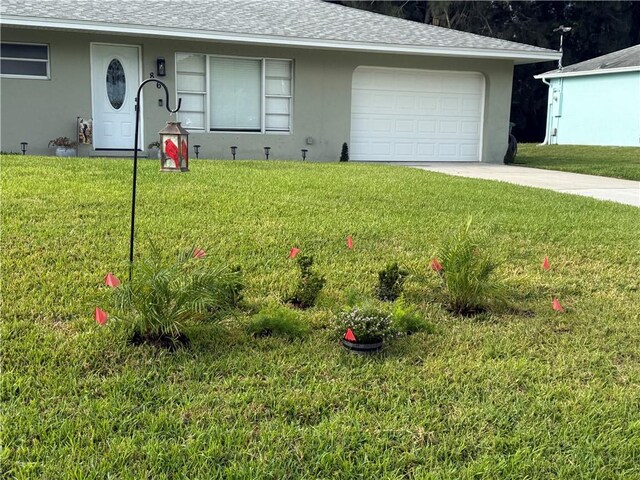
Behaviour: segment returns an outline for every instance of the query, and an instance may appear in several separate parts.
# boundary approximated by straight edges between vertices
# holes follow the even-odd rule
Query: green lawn
[[[536,144],[520,144],[518,148],[518,153],[515,160],[515,164],[530,167],[573,172],[634,180],[640,180],[640,148],[634,147],[615,147],[560,145],[548,145],[540,146]]]
[[[640,225],[637,208],[508,184],[453,177],[408,168],[337,163],[194,161],[189,174],[161,174],[155,161],[140,162],[137,254],[149,254],[151,240],[171,253],[196,244],[205,248],[209,259],[241,265],[246,273],[248,304],[258,306],[281,297],[291,289],[296,269],[286,256],[293,245],[314,256],[328,283],[319,306],[304,314],[314,330],[307,340],[290,342],[275,338],[253,339],[245,334],[246,314],[226,319],[223,325],[190,327],[191,348],[172,353],[127,344],[124,325],[113,322],[99,328],[91,317],[95,304],[109,310],[101,284],[106,271],[125,278],[129,226],[131,161],[8,156],[2,157],[2,445],[0,469],[7,478],[166,478],[275,479],[640,478]],[[506,314],[466,318],[453,317],[433,301],[437,282],[427,263],[449,230],[462,224],[469,215],[490,234],[493,256],[504,261],[500,271],[524,315]],[[409,301],[418,305],[437,330],[401,339],[377,356],[364,358],[343,351],[326,327],[352,287],[372,295],[379,268],[397,259],[414,273],[407,285]],[[556,295],[567,309],[563,315],[551,310],[551,300]],[[553,268],[547,273],[539,267],[546,254]],[[345,248],[346,235],[353,235],[355,249]]]

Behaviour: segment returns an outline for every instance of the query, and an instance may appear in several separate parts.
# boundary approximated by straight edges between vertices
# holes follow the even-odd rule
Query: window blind
[[[232,58],[210,57],[210,125],[212,130],[246,131],[261,131],[261,60]]]

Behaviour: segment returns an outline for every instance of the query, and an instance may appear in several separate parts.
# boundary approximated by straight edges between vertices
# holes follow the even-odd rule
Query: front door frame
[[[94,63],[93,52],[93,46],[135,47],[138,51],[138,84],[133,86],[134,93],[143,79],[142,49],[142,45],[128,44],[105,42],[90,42],[90,88],[92,116],[94,123],[94,130],[95,128],[95,121],[94,112],[96,111],[94,101],[94,88],[93,67]],[[144,125],[143,92],[140,93],[140,103],[137,108],[140,108],[140,124],[138,144],[138,151],[144,151]],[[93,146],[94,152],[95,150],[106,151],[116,151],[129,150],[133,152],[133,144],[130,148],[125,149],[119,148],[96,148]],[[134,124],[135,122],[135,109],[134,111]]]

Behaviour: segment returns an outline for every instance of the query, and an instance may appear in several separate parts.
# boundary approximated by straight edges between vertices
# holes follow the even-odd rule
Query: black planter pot
[[[372,343],[359,343],[347,341],[346,339],[342,339],[342,343],[345,348],[355,353],[360,354],[369,354],[377,352],[381,349],[383,345],[383,341]]]

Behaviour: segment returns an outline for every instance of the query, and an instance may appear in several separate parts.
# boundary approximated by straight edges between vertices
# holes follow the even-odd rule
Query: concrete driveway
[[[526,186],[548,189],[558,192],[580,195],[640,207],[640,182],[613,178],[557,171],[538,169],[518,166],[475,163],[445,163],[429,164],[407,163],[406,166],[458,176],[499,181]]]

